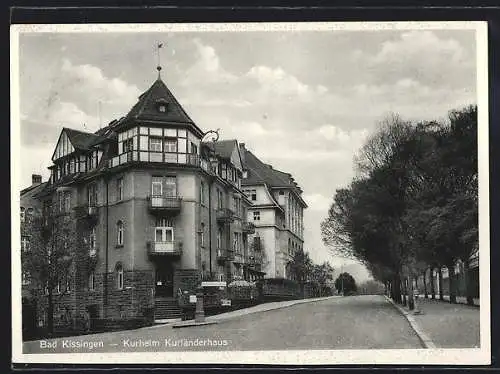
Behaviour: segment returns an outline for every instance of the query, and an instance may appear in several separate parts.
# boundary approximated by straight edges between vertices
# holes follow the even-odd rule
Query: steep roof
[[[167,122],[182,123],[195,125],[193,121],[186,112],[162,80],[158,78],[149,89],[140,95],[137,103],[132,108],[126,116],[126,118],[137,119],[151,120]],[[162,103],[166,104],[166,112],[159,112],[157,109],[157,104]]]
[[[106,138],[98,135],[68,128],[63,128],[63,130],[67,135],[71,143],[76,149],[85,150],[89,150],[91,147],[104,141]]]
[[[237,141],[233,139],[231,140],[223,140],[214,142],[210,141],[204,142],[202,143],[203,145],[208,147],[219,156],[226,159],[230,159],[232,154],[235,147],[237,147]]]
[[[275,169],[270,165],[266,164],[260,160],[251,152],[244,147],[244,145],[240,145],[240,150],[242,154],[242,158],[244,161],[244,167],[247,172],[247,177],[242,180],[242,185],[245,186],[264,183],[271,188],[288,188],[295,192],[301,202],[307,207],[307,205],[303,200],[301,196],[302,190],[294,180],[291,174]]]
[[[43,182],[43,183],[32,185],[28,187],[27,187],[20,191],[20,196],[26,195],[27,193],[31,193],[29,194],[34,195],[44,189],[47,184],[47,182]]]
[[[269,165],[264,163],[260,160],[251,152],[243,148],[245,164],[245,167],[247,171],[247,178],[242,183],[245,185],[252,184],[265,183],[272,187],[298,188],[292,179],[290,174],[282,172],[273,168]]]

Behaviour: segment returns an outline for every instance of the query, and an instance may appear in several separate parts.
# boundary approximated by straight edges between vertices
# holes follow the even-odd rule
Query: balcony
[[[181,206],[182,198],[178,196],[157,196],[153,195],[148,197],[148,206],[151,212],[172,212],[176,213],[181,210]]]
[[[237,263],[242,264],[246,261],[244,261],[244,257],[241,253],[237,252],[234,252],[234,257],[233,262]]]
[[[242,228],[243,232],[247,233],[248,234],[254,234],[255,232],[255,226],[253,223],[249,222],[243,222],[242,224]]]
[[[108,160],[108,168],[112,168],[131,163],[143,162],[144,163],[156,163],[171,164],[184,165],[198,167],[209,173],[213,173],[213,169],[209,161],[196,154],[178,153],[155,152],[145,151],[136,151],[127,152]]]
[[[218,222],[230,222],[234,220],[234,213],[231,209],[225,208],[221,208],[216,211],[216,218]]]
[[[234,258],[234,254],[232,250],[221,249],[217,249],[217,261],[222,262],[228,261],[232,261]]]
[[[93,220],[97,220],[99,211],[98,207],[93,203],[92,204],[88,204],[81,206],[77,208],[78,215],[82,218]]]
[[[149,255],[170,256],[182,256],[182,242],[177,241],[159,242],[155,241],[151,241],[147,243],[148,251]]]
[[[262,257],[258,255],[255,255],[251,256],[247,256],[246,260],[246,264],[251,268],[255,269],[256,270],[261,267],[263,260],[262,262]]]

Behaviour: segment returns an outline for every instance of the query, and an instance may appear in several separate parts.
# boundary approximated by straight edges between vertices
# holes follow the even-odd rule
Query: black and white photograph
[[[427,364],[490,364],[490,332],[487,43],[485,22],[333,22],[301,23],[11,25],[12,325],[14,363],[49,363]]]

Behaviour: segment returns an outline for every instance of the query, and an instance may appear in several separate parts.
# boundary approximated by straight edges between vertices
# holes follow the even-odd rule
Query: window
[[[124,280],[123,267],[119,262],[116,266],[116,285],[118,290],[122,290],[124,286]]]
[[[89,246],[90,254],[91,256],[95,255],[96,251],[96,228],[94,227],[92,227],[89,237]]]
[[[162,150],[162,143],[161,138],[154,137],[150,137],[149,140],[149,151],[156,152],[161,152]]]
[[[253,249],[256,251],[260,250],[261,248],[261,238],[257,236],[255,236],[254,239]]]
[[[166,138],[165,140],[164,138],[164,152],[171,153],[173,153],[177,152],[177,139]]]
[[[159,113],[160,112],[165,113],[166,111],[166,105],[162,104],[158,106]]]
[[[155,235],[155,242],[173,242],[174,240],[174,234],[173,223],[170,219],[164,218],[160,218],[156,220]]]
[[[200,186],[200,202],[203,206],[205,202],[205,195],[204,197],[205,190],[204,192],[205,188],[205,185],[203,181],[201,181]]]
[[[152,180],[152,195],[155,196],[162,196],[163,194],[163,188],[162,177],[153,177]]]
[[[25,220],[25,209],[26,208],[22,207],[20,209],[20,216],[21,222],[24,222]]]
[[[119,201],[123,200],[123,178],[118,178],[117,181],[117,200]]]
[[[124,153],[128,152],[133,151],[133,138],[128,138],[130,139],[125,139],[123,142],[123,153]]]
[[[204,247],[205,243],[204,242],[204,238],[205,224],[203,223],[201,223],[200,240],[200,246],[203,247]]]
[[[97,190],[97,186],[94,182],[87,187],[87,198],[88,204],[90,207],[97,206],[97,197],[98,199]]]
[[[223,194],[221,190],[217,189],[217,207],[218,209],[222,209],[223,207]]]
[[[65,192],[60,194],[60,208],[61,212],[66,212],[66,213],[70,212],[71,202],[71,193],[67,191]]]
[[[260,221],[260,211],[254,211],[253,214],[253,220],[256,221]]]
[[[170,176],[165,178],[165,195],[171,197],[173,197],[177,195],[176,192],[176,177],[174,176],[175,177]]]
[[[122,246],[124,241],[124,232],[123,223],[121,220],[117,222],[117,245]]]
[[[193,154],[197,154],[198,152],[198,150],[197,145],[192,142],[190,142],[190,153]]]
[[[88,287],[90,291],[96,290],[95,289],[95,273],[93,270],[91,273],[90,271],[88,282]]]
[[[219,250],[222,246],[222,237],[223,235],[222,228],[219,228],[217,232],[217,247]]]
[[[23,236],[21,240],[21,248],[23,252],[25,252],[29,251],[30,247],[30,242],[29,237],[25,236]]]

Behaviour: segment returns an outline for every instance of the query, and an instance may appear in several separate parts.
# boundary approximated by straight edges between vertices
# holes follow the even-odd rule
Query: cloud
[[[304,197],[304,199],[308,205],[308,209],[313,210],[324,211],[328,210],[330,205],[331,205],[332,200],[319,193],[314,193],[310,194],[304,194],[303,199]]]
[[[69,59],[63,59],[62,66],[64,81],[63,85],[67,87],[77,88],[83,93],[92,93],[95,98],[96,94],[100,99],[109,103],[118,103],[122,102],[129,103],[134,103],[141,92],[137,86],[129,84],[120,78],[110,78],[105,76],[100,68],[88,64],[78,65],[73,65]]]
[[[401,77],[413,77],[423,84],[434,88],[453,87],[463,87],[464,83],[468,85],[473,85],[475,81],[475,54],[468,52],[459,41],[450,37],[438,36],[435,32],[426,30],[415,30],[401,33],[398,39],[383,42],[375,53],[364,52],[357,50],[352,53],[353,59],[372,72],[373,83],[393,83]]]

